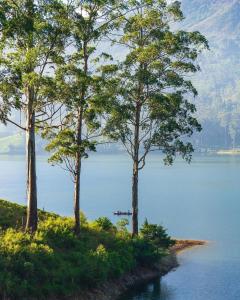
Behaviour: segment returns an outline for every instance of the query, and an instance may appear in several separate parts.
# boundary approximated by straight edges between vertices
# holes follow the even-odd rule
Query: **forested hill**
[[[201,65],[202,71],[194,80],[199,92],[199,98],[197,99],[198,107],[198,114],[202,122],[204,130],[199,137],[195,137],[195,141],[202,147],[216,147],[218,148],[235,147],[240,145],[240,0],[182,0],[182,7],[186,18],[184,22],[184,28],[188,30],[198,30],[205,34],[209,41],[211,51],[201,56]]]

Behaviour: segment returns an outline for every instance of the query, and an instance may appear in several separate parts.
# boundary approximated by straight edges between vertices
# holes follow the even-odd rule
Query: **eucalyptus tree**
[[[201,127],[194,115],[196,108],[189,100],[192,95],[196,97],[198,93],[186,75],[199,71],[199,67],[196,61],[198,55],[204,48],[208,48],[208,44],[205,38],[198,32],[187,32],[180,30],[172,30],[174,23],[179,22],[183,19],[179,1],[170,4],[164,0],[136,0],[128,2],[128,14],[121,17],[118,21],[119,33],[123,33],[117,41],[113,34],[111,38],[120,44],[125,46],[126,56],[124,60],[120,65],[117,73],[118,83],[117,96],[113,104],[112,113],[108,120],[106,132],[111,138],[121,141],[133,161],[132,172],[132,229],[133,235],[138,235],[138,185],[139,171],[144,168],[147,156],[151,151],[160,150],[165,154],[164,158],[165,164],[172,164],[177,153],[181,154],[184,159],[190,161],[193,148],[185,137],[191,136],[194,130],[200,131]]]
[[[59,94],[66,109],[63,119],[64,119],[63,126],[58,130],[47,130],[43,133],[50,141],[46,149],[53,153],[49,160],[52,164],[59,164],[70,173],[74,184],[74,210],[75,226],[74,230],[77,235],[80,231],[80,185],[82,158],[88,156],[88,151],[95,151],[97,140],[101,133],[101,122],[100,117],[103,112],[105,107],[111,96],[111,92],[107,87],[111,82],[111,74],[115,69],[114,64],[110,64],[111,56],[100,51],[102,46],[101,41],[112,26],[112,20],[117,18],[118,13],[113,12],[117,5],[116,1],[110,0],[83,0],[74,2],[75,7],[72,16],[72,46],[65,58],[64,64],[58,67],[58,84],[55,97]]]
[[[0,117],[2,122],[14,124],[19,128],[25,131],[26,135],[27,184],[27,197],[28,203],[26,229],[33,232],[37,229],[38,216],[37,215],[37,190],[36,167],[35,140],[35,133],[36,127],[41,127],[40,122],[50,120],[52,115],[57,113],[60,108],[49,107],[49,99],[48,95],[54,85],[54,65],[61,61],[67,35],[68,15],[68,8],[65,1],[57,0],[1,0],[0,5],[0,102]],[[25,121],[25,125],[19,123],[14,119],[10,119],[14,111],[20,111],[24,113]]]

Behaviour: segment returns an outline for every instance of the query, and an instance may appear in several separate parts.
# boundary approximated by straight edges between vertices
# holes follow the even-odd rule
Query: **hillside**
[[[21,205],[3,200],[0,199],[0,227],[1,229],[14,228],[21,228],[25,222],[26,216],[26,207]],[[40,209],[38,213],[39,215],[39,220],[43,221],[44,220],[49,217],[53,217],[54,218],[58,217],[56,214],[52,213],[45,212],[41,210]]]
[[[2,137],[0,137],[0,155],[3,154],[24,154],[25,152],[25,137],[24,133],[19,132],[21,133],[10,134],[9,132],[9,135]],[[37,136],[36,143],[36,145],[37,153],[41,154],[45,153],[44,150],[44,149],[46,142],[42,140],[39,136]]]
[[[114,226],[109,219],[102,217],[91,223],[81,214],[81,232],[80,236],[73,233],[74,222],[72,218],[60,217],[56,215],[39,211],[39,224],[37,232],[33,234],[21,231],[21,220],[25,212],[25,207],[5,201],[0,200],[0,266],[1,270],[0,279],[0,299],[19,300],[26,299],[79,299],[84,300],[99,299],[114,299],[133,284],[142,281],[146,281],[161,275],[176,267],[176,260],[175,255],[169,256],[169,247],[176,243],[166,233],[162,226],[151,225],[145,224],[142,228],[144,229],[139,237],[132,239],[130,234],[124,225]],[[155,230],[154,235],[150,234],[151,230]],[[115,284],[114,290],[110,289]],[[107,283],[107,289],[103,289]],[[184,248],[191,244],[187,243]],[[107,293],[108,298],[104,297]]]
[[[7,154],[20,153],[24,152],[24,136],[21,134],[14,134],[16,135],[12,135],[0,138],[0,154]]]
[[[208,38],[211,50],[203,55],[200,60],[202,72],[198,75],[194,77],[194,82],[199,92],[199,96],[197,100],[198,114],[202,122],[204,129],[200,136],[195,139],[199,146],[206,147],[211,146],[228,148],[237,146],[240,142],[240,133],[239,129],[240,113],[240,62],[239,58],[240,48],[240,0],[182,0],[182,7],[186,18],[182,26],[188,30],[197,30],[204,34]]]

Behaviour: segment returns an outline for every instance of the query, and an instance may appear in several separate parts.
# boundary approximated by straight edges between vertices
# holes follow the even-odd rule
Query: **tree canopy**
[[[116,86],[116,97],[112,107],[112,113],[108,120],[105,133],[115,140],[120,140],[133,160],[133,185],[132,189],[133,205],[133,233],[138,234],[138,173],[145,165],[147,155],[152,151],[161,150],[165,155],[165,163],[171,164],[177,154],[181,154],[184,159],[190,161],[193,148],[186,138],[192,135],[195,130],[200,131],[201,127],[194,115],[196,109],[194,104],[189,100],[191,95],[196,96],[197,91],[187,76],[200,70],[196,61],[199,53],[208,46],[207,40],[198,32],[177,31],[173,29],[173,24],[182,20],[183,16],[180,7],[180,2],[174,2],[170,4],[161,0],[143,0],[139,1],[128,1],[127,8],[129,13],[119,18],[117,23],[118,29],[122,34],[120,38],[115,38],[115,42],[125,46],[127,54],[125,60],[120,63],[116,76],[118,82]]]

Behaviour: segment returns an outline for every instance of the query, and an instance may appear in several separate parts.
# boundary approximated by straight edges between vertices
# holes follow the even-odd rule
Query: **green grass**
[[[21,227],[21,220],[25,215],[26,207],[0,200],[0,236],[0,299],[47,299],[53,296],[57,299],[76,294],[81,290],[94,288],[110,279],[117,278],[140,265],[152,266],[164,256],[173,242],[161,226],[145,223],[139,237],[133,239],[126,228],[127,222],[123,221],[116,226],[104,217],[90,223],[81,213],[81,231],[80,236],[76,236],[73,231],[74,223],[72,218],[62,217],[39,210],[39,226],[37,232],[32,235],[24,232]]]

